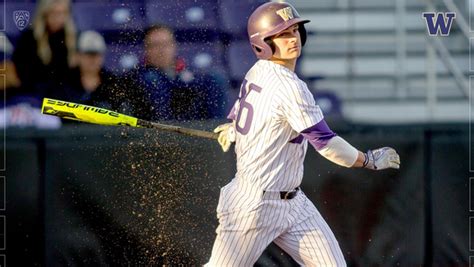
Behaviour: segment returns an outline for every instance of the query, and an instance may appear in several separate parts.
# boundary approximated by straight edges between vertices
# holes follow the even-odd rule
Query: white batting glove
[[[231,145],[231,143],[235,142],[235,128],[233,123],[226,123],[221,125],[220,125],[214,129],[214,133],[219,133],[218,140],[219,143],[223,151],[226,152],[228,151]]]
[[[374,170],[381,170],[389,168],[399,169],[400,163],[400,158],[396,151],[392,148],[388,147],[378,148],[380,149],[369,150],[365,155],[365,159],[363,167]]]

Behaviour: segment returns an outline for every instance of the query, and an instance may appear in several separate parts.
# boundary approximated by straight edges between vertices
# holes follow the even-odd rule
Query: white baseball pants
[[[287,200],[280,199],[279,192],[268,192],[261,196],[259,200],[253,204],[243,207],[232,202],[243,202],[239,195],[238,188],[232,182],[221,190],[221,195],[219,199],[218,212],[219,225],[216,231],[217,235],[210,260],[205,266],[253,266],[268,245],[273,242],[285,251],[299,264],[303,266],[347,266],[336,238],[325,221],[315,207],[300,189],[295,199]]]

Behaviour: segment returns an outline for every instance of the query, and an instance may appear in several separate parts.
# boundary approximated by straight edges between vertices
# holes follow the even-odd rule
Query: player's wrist
[[[362,168],[366,168],[375,170],[378,168],[375,165],[374,156],[372,150],[369,150],[365,153],[363,153],[364,157],[364,161],[362,165]]]
[[[362,168],[365,168],[367,166],[368,162],[368,157],[367,153],[363,153],[364,157],[364,161],[362,165]]]

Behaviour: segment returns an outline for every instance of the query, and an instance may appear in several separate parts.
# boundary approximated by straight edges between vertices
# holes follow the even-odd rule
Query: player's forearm
[[[400,162],[399,156],[393,148],[385,147],[373,150],[370,150],[366,153],[361,152],[345,140],[330,130],[324,120],[321,120],[320,122],[302,131],[301,133],[322,156],[336,164],[346,167],[359,167],[377,170],[389,168],[399,168]]]
[[[315,148],[322,156],[336,164],[346,167],[354,167],[358,165],[359,160],[361,151],[359,151],[345,140],[339,136],[335,136],[331,138],[323,148]],[[362,158],[362,164],[364,161]]]
[[[302,131],[301,133],[311,144],[319,153],[327,159],[339,165],[346,167],[352,167],[358,159],[358,155],[359,151],[346,141],[342,138],[338,136],[331,130],[323,118],[321,121],[314,125]]]

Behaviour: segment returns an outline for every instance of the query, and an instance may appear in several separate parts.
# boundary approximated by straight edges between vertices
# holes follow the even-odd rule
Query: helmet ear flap
[[[272,37],[267,37],[269,38],[265,38],[264,41],[271,49],[272,53],[272,55],[275,53],[276,49],[275,50],[275,45],[272,39],[270,38]]]
[[[301,45],[304,46],[306,42],[307,38],[307,32],[303,23],[300,23],[298,28],[300,35],[301,41]]]
[[[270,45],[268,44],[266,40],[263,40],[259,39],[261,40],[251,41],[251,45],[253,50],[256,54],[259,59],[270,59],[274,52],[272,47],[274,47],[273,43]]]
[[[259,53],[263,51],[262,50],[261,47],[254,45],[251,46]]]

